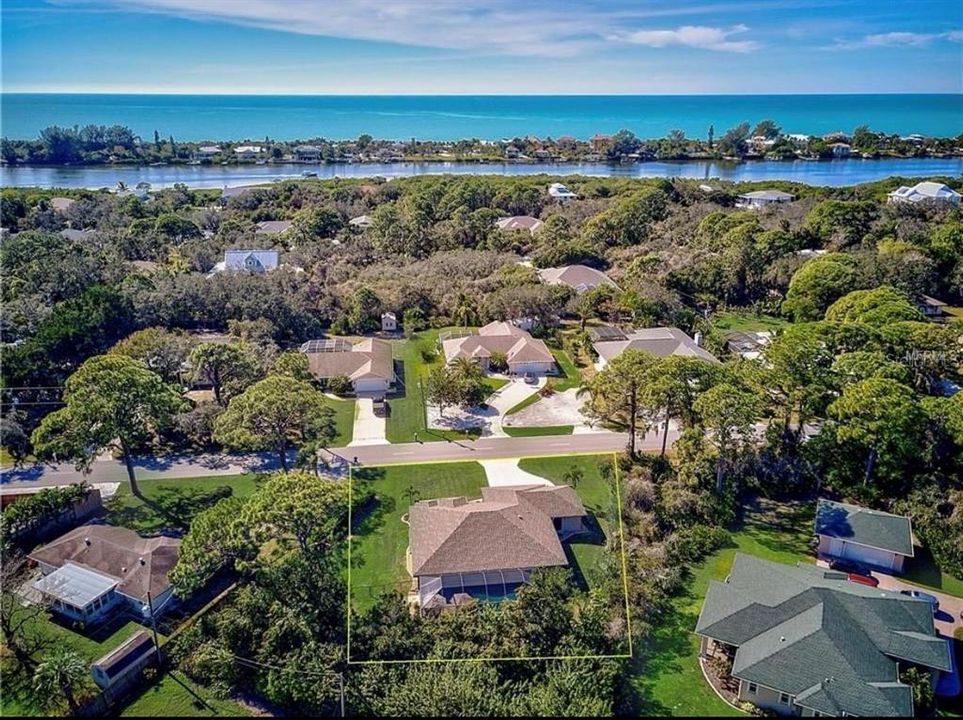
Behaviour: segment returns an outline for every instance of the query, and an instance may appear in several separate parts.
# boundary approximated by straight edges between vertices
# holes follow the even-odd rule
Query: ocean
[[[16,139],[33,139],[48,125],[124,124],[146,139],[155,132],[183,141],[264,139],[355,138],[364,133],[380,139],[497,139],[531,135],[539,137],[569,135],[585,139],[596,133],[612,133],[625,128],[644,138],[665,136],[671,129],[682,129],[688,136],[703,138],[712,124],[717,137],[737,123],[772,119],[787,132],[822,134],[838,130],[851,131],[860,124],[889,133],[949,136],[963,133],[963,95],[943,94],[810,95],[532,96],[340,96],[36,94],[8,93],[0,94],[0,135]]]

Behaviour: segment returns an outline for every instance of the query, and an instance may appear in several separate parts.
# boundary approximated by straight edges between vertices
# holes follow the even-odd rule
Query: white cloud
[[[638,30],[639,24],[647,18],[715,12],[743,12],[761,5],[757,0],[720,4],[674,2],[659,7],[637,3],[583,1],[564,5],[554,0],[323,0],[47,0],[63,7],[94,7],[162,14],[202,21],[215,21],[292,33],[394,43],[433,48],[520,55],[573,56],[601,48],[608,40],[661,47],[675,45],[745,53],[757,47],[753,41],[730,40],[728,36],[746,31],[743,25],[726,28],[685,26],[672,30]],[[821,0],[781,0],[791,5]]]
[[[947,40],[953,42],[963,42],[963,31],[950,31],[939,33],[897,32],[878,33],[866,35],[856,40],[838,40],[830,49],[854,49],[872,47],[895,47],[916,48],[928,46],[939,40]]]
[[[748,27],[740,24],[727,28],[700,26],[683,26],[670,30],[640,30],[616,35],[612,37],[626,42],[654,47],[683,46],[709,50],[744,53],[753,51],[759,47],[758,42],[747,40],[733,40],[729,37],[746,32]]]

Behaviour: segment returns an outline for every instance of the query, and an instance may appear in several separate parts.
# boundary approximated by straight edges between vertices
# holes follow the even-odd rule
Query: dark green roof
[[[812,565],[788,566],[737,553],[727,582],[711,582],[695,632],[737,647],[731,674],[736,677],[794,695],[799,704],[824,713],[888,716],[912,716],[911,690],[899,682],[897,659],[942,670],[950,668],[946,642],[936,634],[930,607],[896,593],[849,582],[845,574]]]
[[[913,548],[910,518],[852,505],[820,499],[817,506],[815,524],[815,533],[856,543],[862,545],[886,550],[906,556],[913,556]]]

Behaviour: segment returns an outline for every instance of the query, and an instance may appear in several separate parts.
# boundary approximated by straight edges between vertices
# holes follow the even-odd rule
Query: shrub
[[[327,390],[336,395],[342,396],[350,394],[353,389],[350,379],[344,375],[338,375],[329,379],[327,383]]]

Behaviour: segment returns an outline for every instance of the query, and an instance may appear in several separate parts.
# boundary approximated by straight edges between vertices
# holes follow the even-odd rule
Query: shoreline
[[[261,165],[250,163],[192,165],[180,164],[153,165],[129,163],[104,165],[25,165],[0,167],[0,186],[15,188],[93,190],[112,189],[122,182],[130,188],[142,181],[157,189],[183,184],[194,189],[220,189],[295,180],[321,180],[375,178],[398,178],[422,175],[524,176],[529,175],[629,178],[666,178],[734,182],[795,182],[818,187],[853,186],[890,178],[963,177],[963,156],[937,158],[853,158],[818,161],[749,159],[738,162],[709,160],[649,160],[630,163],[553,163],[469,162],[451,161],[327,163],[323,164],[275,163]]]

